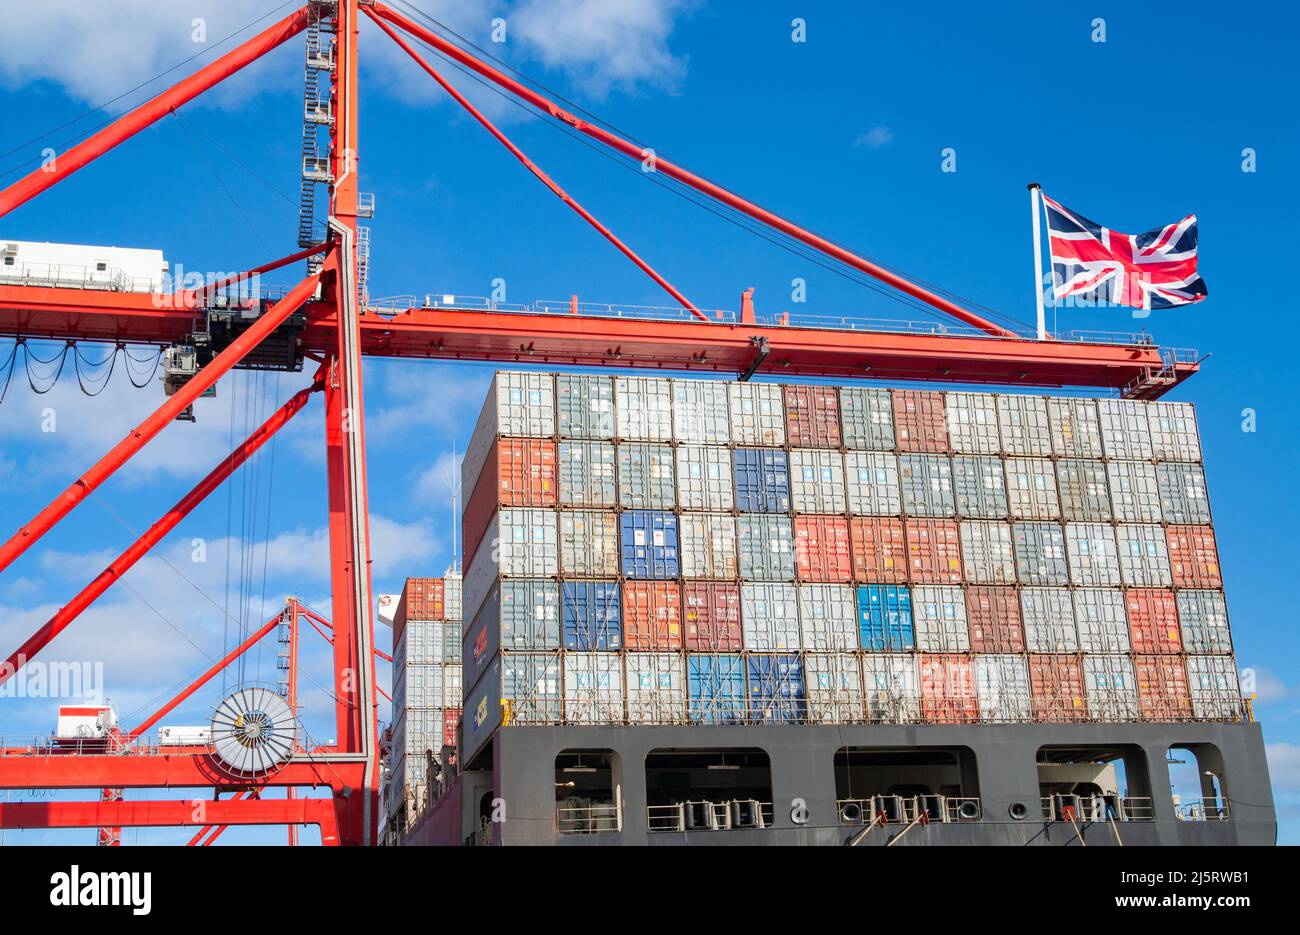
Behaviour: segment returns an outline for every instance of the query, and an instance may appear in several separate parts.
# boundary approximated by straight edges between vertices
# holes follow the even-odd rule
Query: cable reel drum
[[[216,759],[230,773],[239,779],[252,780],[274,773],[291,758],[296,746],[298,721],[285,699],[277,691],[264,687],[240,687],[231,692],[217,706],[212,716],[210,749]]]

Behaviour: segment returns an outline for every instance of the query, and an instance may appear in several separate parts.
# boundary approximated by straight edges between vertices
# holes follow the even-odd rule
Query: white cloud
[[[854,142],[854,148],[860,148],[865,147],[873,149],[879,149],[891,143],[895,136],[889,127],[881,125],[873,128],[861,134]]]
[[[1285,743],[1266,744],[1266,754],[1268,761],[1270,779],[1275,789],[1284,792],[1300,792],[1300,745]]]
[[[419,474],[415,484],[415,493],[435,504],[446,504],[450,510],[451,495],[460,481],[461,457],[450,452],[442,454],[426,469]]]
[[[448,447],[454,442],[462,452],[469,438],[454,435],[468,413],[475,420],[485,397],[491,374],[482,370],[472,371],[462,366],[414,361],[385,367],[382,397],[386,403],[369,409],[366,414],[366,435],[368,443],[386,444],[412,437],[428,429],[436,430],[430,437],[442,436]]]

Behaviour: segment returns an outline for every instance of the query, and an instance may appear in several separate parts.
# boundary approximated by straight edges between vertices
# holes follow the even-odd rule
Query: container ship
[[[1194,410],[1185,402],[534,372],[497,372],[462,463],[464,576],[408,580],[394,619],[393,708],[383,836],[387,844],[1225,845],[1274,843],[1276,824],[1260,728],[1239,685]],[[1172,792],[1171,764],[1196,770],[1194,794]]]

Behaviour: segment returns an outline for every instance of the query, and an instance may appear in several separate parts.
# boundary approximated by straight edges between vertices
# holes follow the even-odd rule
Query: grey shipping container
[[[1107,464],[1108,481],[1111,494],[1114,517],[1118,522],[1143,523],[1159,523],[1162,518],[1160,494],[1157,484],[1155,465],[1142,461],[1116,460]]]
[[[1054,464],[1049,460],[1040,458],[1007,458],[1005,462],[1009,513],[1011,517],[1022,519],[1060,519],[1060,503],[1056,488]]]
[[[798,512],[828,514],[844,513],[846,509],[846,500],[843,455],[837,450],[800,448],[790,451],[790,475],[792,507]]]
[[[558,494],[559,502],[566,506],[608,508],[617,505],[615,447],[612,443],[597,441],[560,442],[558,447],[559,473]]]
[[[1152,402],[1148,408],[1148,419],[1151,433],[1153,457],[1158,460],[1189,462],[1198,462],[1202,460],[1202,453],[1194,410],[1191,404],[1179,402]]]
[[[797,587],[803,649],[816,652],[828,652],[856,650],[859,646],[856,596],[852,586],[833,584],[802,584]]]
[[[958,516],[984,519],[1003,518],[1009,515],[1003,463],[999,458],[990,456],[970,456],[958,455],[953,458],[953,481],[956,509]]]
[[[1176,597],[1177,610],[1183,646],[1189,653],[1210,654],[1231,653],[1233,648],[1225,600],[1221,592],[1208,590],[1184,589],[1178,591]]]
[[[1063,531],[1060,524],[1043,522],[1026,522],[1014,524],[1013,533],[1018,581],[1022,584],[1040,586],[1063,586],[1069,583],[1069,576]]]
[[[464,576],[464,612],[467,619],[474,615],[497,577],[549,577],[557,575],[559,570],[558,516],[555,510],[517,508],[498,510]]]
[[[997,400],[998,418],[1002,439],[1002,450],[1008,455],[1046,457],[1053,454],[1052,434],[1048,414],[1046,397],[1019,395],[998,395]]]
[[[847,449],[890,451],[896,447],[892,401],[888,390],[874,388],[852,387],[841,387],[840,392],[840,402],[843,442]]]
[[[862,657],[865,714],[869,720],[890,723],[905,723],[918,720],[920,716],[919,674],[916,654],[864,653]]]
[[[605,652],[565,652],[563,658],[564,721],[571,724],[601,724],[622,723],[625,716],[625,698],[623,684],[623,661],[620,654]]]
[[[804,657],[804,677],[809,721],[815,723],[854,723],[864,719],[864,710],[860,659],[855,652],[809,652]]]
[[[617,514],[607,511],[564,511],[559,514],[560,570],[563,575],[581,578],[616,577],[620,572],[619,530]]]
[[[1052,435],[1053,453],[1061,457],[1072,458],[1101,458],[1104,452],[1098,411],[1095,399],[1052,397],[1048,399],[1049,424]]]
[[[1081,650],[1086,653],[1128,653],[1131,649],[1131,642],[1123,592],[1115,589],[1080,589],[1073,592],[1076,624]]]
[[[1148,404],[1144,401],[1113,399],[1098,399],[1097,404],[1104,452],[1107,458],[1118,459],[1148,460],[1154,457],[1148,415]]]
[[[676,507],[676,496],[674,474],[674,454],[671,446],[665,444],[623,443],[617,447],[619,505],[625,509],[653,509],[670,510]]]
[[[948,432],[951,447],[954,452],[965,454],[997,454],[1001,449],[996,399],[992,394],[955,392],[946,394],[945,405]]]
[[[740,577],[750,581],[793,581],[795,577],[795,563],[792,522],[789,516],[770,514],[742,514],[737,517],[737,539]]]
[[[736,520],[728,513],[683,513],[679,518],[679,545],[682,577],[686,578],[734,581],[739,575],[737,547]]]
[[[1113,528],[1105,523],[1067,523],[1065,532],[1071,583],[1083,587],[1118,587],[1122,583]]]
[[[677,494],[679,507],[684,510],[732,510],[735,503],[732,473],[732,457],[729,449],[721,447],[690,445],[679,445],[676,450],[677,464]]]
[[[527,372],[497,372],[491,381],[485,402],[466,449],[462,464],[462,490],[472,491],[493,445],[499,436],[553,437],[555,433],[555,385],[553,375]]]
[[[951,460],[946,456],[907,453],[899,457],[899,476],[902,492],[903,513],[916,516],[953,516],[956,510],[953,488]]]
[[[614,385],[611,377],[594,375],[558,374],[556,378],[556,404],[558,433],[561,438],[594,439],[612,439],[615,430],[614,407]]]
[[[1005,722],[1016,723],[1030,720],[1031,694],[1027,660],[1022,656],[1011,654],[979,654],[974,657],[975,688],[981,720],[989,722]]]
[[[553,581],[524,579],[497,582],[464,634],[462,653],[466,688],[473,688],[498,652],[555,651],[561,647],[561,609],[559,584]]]
[[[1128,721],[1137,719],[1139,709],[1135,675],[1130,657],[1123,655],[1088,654],[1084,658],[1084,680],[1085,694],[1091,718],[1106,721]]]
[[[976,584],[1016,584],[1016,567],[1012,544],[1011,527],[1005,522],[972,520],[960,522],[962,561],[966,582]]]
[[[728,394],[726,382],[679,379],[672,383],[673,403],[674,437],[677,442],[692,444],[727,444],[731,439]]]
[[[1155,467],[1161,510],[1164,522],[1178,524],[1207,524],[1211,522],[1211,516],[1204,472],[1199,464],[1175,462],[1164,462]]]
[[[775,583],[746,583],[741,585],[742,630],[744,648],[749,651],[799,651],[802,642],[798,610],[797,592],[794,585]]]
[[[1063,517],[1067,521],[1096,522],[1110,522],[1113,517],[1105,464],[1097,460],[1062,460],[1057,463],[1058,487]]]
[[[670,441],[672,437],[672,394],[670,381],[666,379],[645,377],[616,377],[615,383],[616,438],[634,441]]]
[[[1173,585],[1167,543],[1163,528],[1159,526],[1130,524],[1116,527],[1116,533],[1123,584],[1132,587],[1168,587]]]
[[[898,457],[894,453],[882,452],[848,451],[845,455],[845,470],[847,501],[850,512],[857,515],[896,516],[902,513],[901,490],[899,480]]]
[[[743,383],[734,382],[728,384],[728,391],[732,441],[737,445],[783,446],[786,439],[783,394],[780,385],[747,382]]]
[[[1190,655],[1187,659],[1188,680],[1193,712],[1193,716],[1199,719],[1239,719],[1243,717],[1243,703],[1235,661],[1231,656],[1210,656]]]
[[[625,654],[626,675],[625,688],[627,715],[629,723],[670,724],[684,722],[686,717],[686,699],[684,661],[681,653],[658,653],[630,652]]]
[[[1033,653],[1073,653],[1079,651],[1079,641],[1071,592],[1065,588],[1048,588],[1024,587],[1019,592],[1023,624],[1025,630],[1027,651]]]
[[[969,630],[964,597],[962,588],[954,586],[917,586],[912,589],[911,606],[918,650],[923,652],[944,653],[964,653],[970,650]]]

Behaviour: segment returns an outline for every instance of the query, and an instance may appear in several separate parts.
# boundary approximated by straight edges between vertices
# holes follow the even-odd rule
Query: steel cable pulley
[[[254,779],[266,776],[282,767],[292,755],[297,742],[297,721],[287,702],[273,689],[262,687],[241,687],[235,689],[218,704],[212,717],[210,749],[224,769],[240,779]]]

